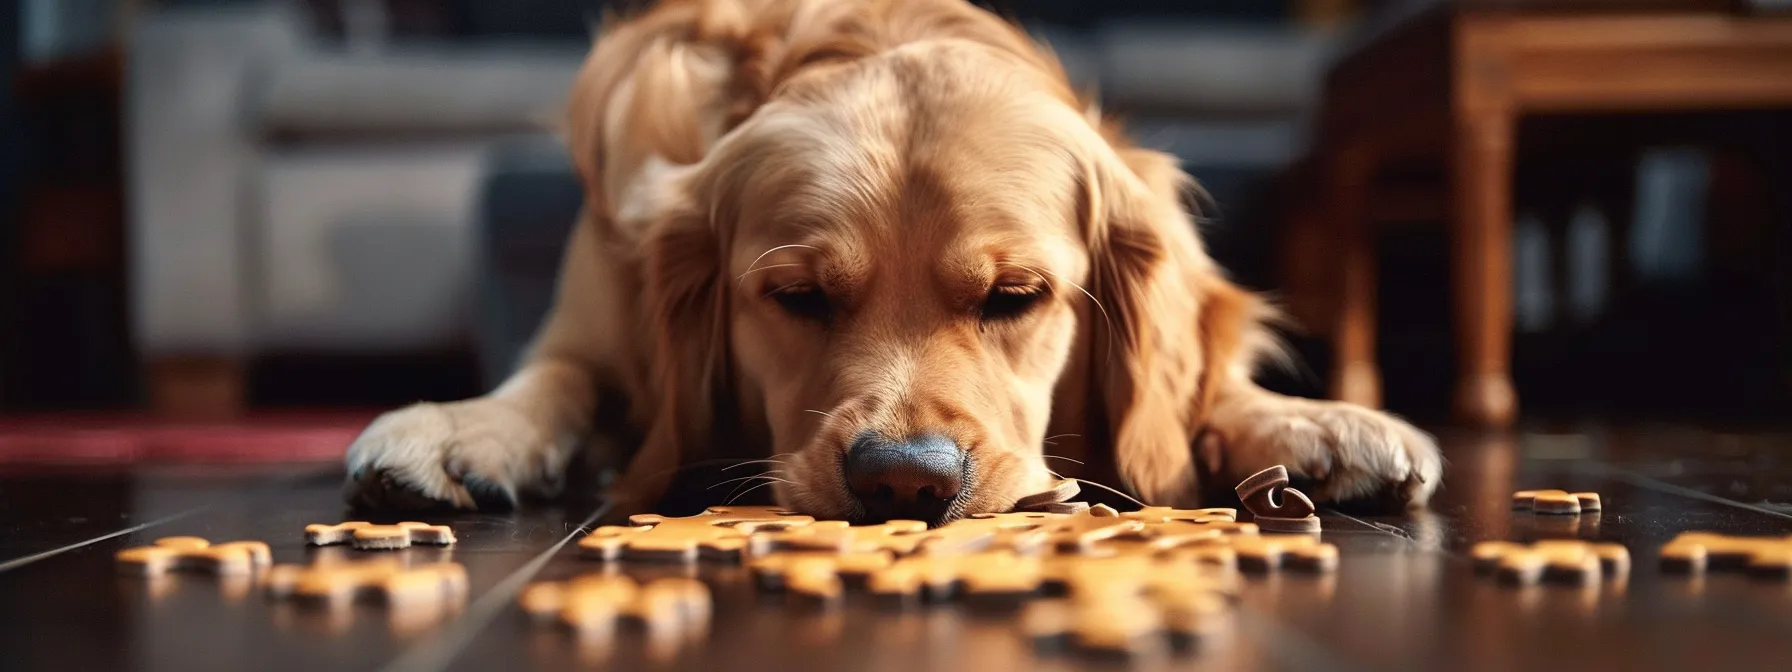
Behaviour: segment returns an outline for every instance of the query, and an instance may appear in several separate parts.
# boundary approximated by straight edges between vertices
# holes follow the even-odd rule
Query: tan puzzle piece
[[[545,582],[530,584],[519,596],[519,606],[537,622],[560,622],[583,637],[604,639],[611,635],[619,621],[627,620],[643,625],[651,635],[700,632],[706,629],[712,612],[712,598],[707,586],[695,579],[678,577],[657,579],[643,584],[624,576],[588,575],[561,582]]]
[[[1235,574],[1216,574],[1203,567],[1134,556],[1108,558],[1061,557],[1046,561],[1047,581],[1061,586],[1068,598],[1032,603],[1022,615],[1023,629],[1041,644],[1066,643],[1075,648],[1113,654],[1140,654],[1159,648],[1167,634],[1171,644],[1184,645],[1226,627],[1238,588]]]
[[[1792,578],[1792,537],[1739,537],[1707,532],[1682,532],[1662,548],[1660,554],[1661,568],[1665,571],[1681,573],[1700,573],[1710,570],[1742,569],[1765,576]]]
[[[1217,565],[1192,555],[1157,558],[1134,555],[1102,557],[1068,556],[1024,556],[1005,551],[990,551],[965,555],[919,555],[900,559],[887,568],[869,573],[866,588],[873,594],[906,598],[921,597],[936,600],[960,595],[968,599],[992,599],[1012,600],[1052,589],[1086,597],[1112,591],[1135,594],[1177,587],[1236,595],[1237,581],[1229,567]]]
[[[889,567],[869,573],[865,585],[871,594],[887,597],[908,598],[922,597],[932,600],[945,599],[959,594],[984,598],[1010,598],[1031,595],[1038,591],[1044,578],[1040,558],[998,550],[959,555],[925,554],[900,559]]]
[[[1239,566],[1237,550],[1228,545],[1197,545],[1174,548],[1159,554],[1160,558],[1175,562],[1186,562],[1211,567],[1223,573],[1235,573]]]
[[[364,521],[349,521],[337,524],[310,524],[305,527],[305,534],[308,545],[324,546],[351,542],[354,548],[366,550],[386,550],[407,548],[414,543],[438,545],[451,545],[457,541],[452,529],[445,525],[435,525],[419,522],[402,522],[392,525],[377,525]]]
[[[1039,517],[1014,513],[962,519],[926,533],[919,550],[930,554],[945,554],[964,553],[992,550],[1004,550],[1023,555],[1034,555],[1044,549],[1051,539],[1051,532],[1047,528],[1053,521],[1073,514],[1045,514]]]
[[[1602,510],[1602,498],[1598,493],[1592,492],[1571,493],[1561,490],[1527,490],[1515,492],[1512,500],[1514,509],[1543,514],[1569,515]]]
[[[1198,523],[1233,522],[1237,521],[1237,510],[1232,508],[1177,509],[1172,507],[1147,506],[1137,511],[1122,513],[1121,517],[1148,523],[1163,523],[1176,521]]]
[[[1628,575],[1631,561],[1628,550],[1620,544],[1590,542],[1579,540],[1542,540],[1529,545],[1501,541],[1481,542],[1470,549],[1477,571],[1494,573],[1503,581],[1520,585],[1533,585],[1542,580],[1556,581],[1580,585],[1593,585],[1602,577],[1617,578]]]
[[[1110,594],[1140,595],[1168,590],[1188,590],[1236,597],[1239,586],[1238,577],[1219,568],[1175,558],[1157,558],[1134,555],[1106,557],[1056,556],[1042,560],[1042,575],[1048,587],[1061,590],[1072,597],[1087,598]]]
[[[1047,600],[1030,603],[1021,615],[1022,629],[1038,643],[1049,646],[1062,646],[1104,654],[1141,655],[1160,649],[1163,643],[1153,637],[1168,635],[1172,646],[1187,649],[1202,638],[1223,631],[1229,624],[1232,609],[1224,598],[1207,594],[1180,594],[1150,598],[1128,597],[1090,601],[1064,600]]]
[[[867,553],[850,553],[816,552],[802,553],[782,552],[751,560],[748,566],[761,590],[786,591],[801,596],[827,601],[838,600],[844,593],[844,579],[863,581],[870,573],[889,567],[895,560],[889,551],[879,550]]]
[[[407,567],[397,560],[383,558],[378,560],[316,567],[279,565],[272,568],[265,579],[269,595],[277,599],[293,598],[336,606],[377,597],[392,607],[430,609],[464,603],[468,590],[466,570],[458,563],[444,562]]]
[[[1235,537],[1258,535],[1257,524],[1222,521],[1201,523],[1180,520],[1172,521],[1146,525],[1137,531],[1121,534],[1095,543],[1082,555],[1103,557],[1118,555],[1172,556],[1185,558],[1201,563],[1236,569],[1237,565],[1237,553],[1230,547]]]
[[[1239,566],[1243,569],[1257,571],[1270,571],[1286,567],[1309,572],[1324,573],[1335,571],[1339,557],[1336,545],[1320,542],[1316,537],[1304,536],[1283,536],[1239,535],[1232,539],[1231,545],[1238,555]]]
[[[1069,514],[1038,511],[1028,511],[1026,512],[989,513],[977,513],[959,521],[955,521],[940,529],[947,529],[962,522],[979,520],[996,521],[1002,524],[1019,527],[1024,526],[1042,526],[1075,514]]]
[[[1113,509],[1104,505],[1096,505],[1087,511],[1051,519],[1040,528],[1046,535],[1049,546],[1061,553],[1079,553],[1093,550],[1098,542],[1144,529],[1144,523],[1133,519],[1123,518]]]
[[[994,521],[999,525],[1010,525],[1018,528],[1030,524],[1037,524],[1037,532],[1043,535],[1045,545],[1060,552],[1089,552],[1100,541],[1144,529],[1144,524],[1137,520],[1124,517],[1113,509],[1104,505],[1097,505],[1085,511],[1069,514],[1038,512],[990,513],[973,514],[968,521]],[[949,535],[956,522],[936,532]],[[1026,542],[1017,542],[1023,545],[1031,542],[1034,535],[1025,535]]]
[[[701,515],[679,518],[669,518],[653,514],[630,516],[630,526],[602,526],[581,540],[578,545],[587,555],[605,560],[633,560],[691,562],[703,558],[738,562],[747,548],[749,535],[755,532],[786,529],[815,523],[813,517],[798,515],[773,507],[711,507]]]
[[[759,557],[778,552],[805,552],[866,553],[884,550],[900,555],[913,554],[926,538],[927,524],[921,521],[895,520],[875,525],[851,526],[847,521],[817,521],[804,526],[781,530],[759,532],[751,535],[748,543],[751,557]]]
[[[176,570],[197,571],[220,575],[244,575],[266,567],[271,563],[271,553],[267,544],[257,541],[239,541],[214,545],[204,538],[183,536],[158,539],[154,545],[125,549],[118,552],[116,558],[121,570],[131,573],[153,576]]]

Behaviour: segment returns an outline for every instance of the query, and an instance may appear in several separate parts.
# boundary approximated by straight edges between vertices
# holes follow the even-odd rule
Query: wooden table
[[[1512,423],[1518,407],[1509,371],[1512,318],[1511,243],[1513,160],[1517,119],[1526,114],[1597,114],[1792,107],[1792,17],[1725,12],[1648,10],[1587,12],[1527,10],[1524,3],[1458,3],[1409,20],[1341,61],[1327,79],[1314,166],[1321,184],[1318,199],[1293,223],[1324,242],[1317,254],[1338,257],[1330,327],[1336,356],[1330,391],[1333,397],[1373,406],[1381,402],[1381,380],[1375,358],[1376,266],[1374,206],[1378,173],[1391,163],[1439,161],[1449,173],[1446,218],[1451,222],[1452,298],[1459,361],[1455,408],[1462,421],[1499,427]]]

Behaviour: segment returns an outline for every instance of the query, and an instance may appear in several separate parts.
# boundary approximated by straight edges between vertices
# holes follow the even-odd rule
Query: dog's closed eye
[[[986,322],[993,322],[1013,320],[1023,316],[1039,303],[1046,295],[1045,288],[1037,285],[1013,284],[998,284],[991,288],[981,308],[981,318]]]
[[[788,313],[794,317],[826,323],[831,315],[831,308],[827,295],[817,286],[807,282],[798,282],[781,286],[771,291],[768,295]]]

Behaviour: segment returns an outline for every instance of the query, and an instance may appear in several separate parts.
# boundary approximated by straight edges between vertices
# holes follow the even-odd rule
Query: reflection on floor
[[[266,598],[239,583],[189,575],[156,582],[116,574],[113,552],[175,535],[268,541],[276,563],[340,563],[344,548],[306,548],[301,532],[305,524],[345,520],[334,466],[112,466],[6,469],[0,472],[0,623],[0,648],[19,669],[365,669],[402,661],[428,669],[561,668],[586,655],[562,633],[532,626],[515,605],[515,594],[527,580],[558,580],[606,570],[638,578],[695,575],[717,596],[712,627],[699,646],[685,647],[669,665],[689,670],[857,669],[872,661],[889,669],[1069,669],[1091,661],[1040,655],[1013,627],[1013,615],[944,605],[892,610],[851,595],[840,611],[801,609],[757,593],[740,567],[606,566],[580,557],[565,546],[600,503],[582,500],[517,514],[429,517],[452,525],[461,542],[450,550],[417,547],[405,553],[443,554],[465,568],[470,589],[465,606],[429,619],[395,621],[377,602],[318,612]],[[1635,669],[1763,667],[1774,665],[1792,617],[1792,594],[1786,583],[1735,573],[1672,575],[1658,569],[1658,549],[1683,531],[1786,536],[1792,529],[1792,434],[1728,433],[1661,427],[1510,435],[1442,434],[1450,467],[1433,507],[1403,516],[1323,512],[1326,539],[1344,554],[1335,576],[1270,575],[1246,581],[1238,631],[1221,645],[1158,662],[1176,668],[1318,667],[1495,669],[1580,666]],[[1635,563],[1626,581],[1603,582],[1594,590],[1558,585],[1512,587],[1476,574],[1468,552],[1477,541],[1577,538],[1624,544]],[[1574,517],[1513,513],[1512,492],[1540,488],[1600,492],[1604,510]],[[648,665],[651,646],[625,630],[605,659],[618,670]],[[394,555],[398,562],[432,562],[441,558]]]

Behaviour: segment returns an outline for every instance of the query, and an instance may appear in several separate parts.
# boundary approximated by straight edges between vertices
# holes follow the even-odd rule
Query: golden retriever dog
[[[573,88],[565,133],[586,192],[585,207],[567,246],[554,306],[518,372],[487,396],[455,403],[414,405],[379,417],[347,451],[351,501],[379,507],[478,506],[556,493],[575,454],[595,432],[618,432],[639,444],[613,492],[637,508],[653,506],[677,468],[714,454],[717,445],[769,458],[776,502],[805,514],[857,521],[916,518],[937,525],[972,513],[1002,511],[1054,482],[1044,449],[1080,456],[1089,469],[1155,506],[1191,504],[1262,468],[1284,463],[1321,502],[1380,496],[1422,505],[1439,482],[1441,462],[1433,440],[1401,420],[1366,407],[1275,395],[1253,383],[1253,371],[1274,349],[1265,302],[1230,283],[1204,250],[1185,202],[1193,183],[1167,154],[1135,147],[1071,86],[1052,55],[1011,24],[962,0],[670,0],[614,26],[597,41]],[[623,418],[613,429],[594,422],[605,415]]]

